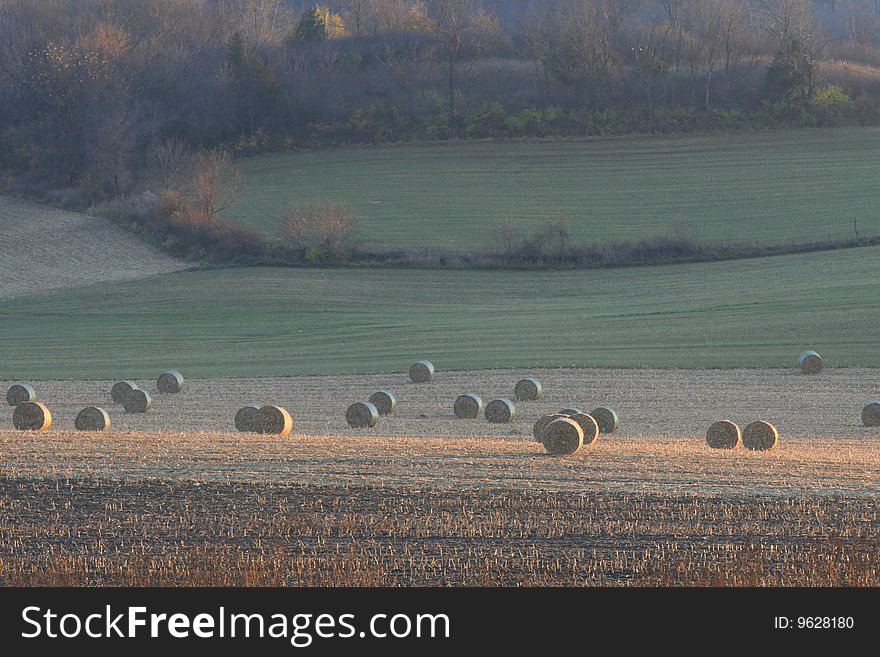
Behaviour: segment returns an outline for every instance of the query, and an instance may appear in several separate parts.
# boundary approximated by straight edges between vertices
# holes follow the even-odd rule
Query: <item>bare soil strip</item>
[[[47,290],[99,283],[134,279],[192,268],[193,264],[174,259],[145,244],[138,238],[115,226],[107,219],[55,209],[51,207],[0,196],[0,299],[30,294]]]

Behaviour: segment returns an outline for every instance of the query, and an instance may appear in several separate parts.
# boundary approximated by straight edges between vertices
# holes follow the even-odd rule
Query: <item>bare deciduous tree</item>
[[[214,219],[216,214],[228,208],[238,200],[243,192],[244,188],[243,176],[239,170],[232,166],[229,152],[214,150],[198,153],[194,159],[192,175],[190,186],[196,202],[196,209],[201,219],[205,221],[210,221]]]

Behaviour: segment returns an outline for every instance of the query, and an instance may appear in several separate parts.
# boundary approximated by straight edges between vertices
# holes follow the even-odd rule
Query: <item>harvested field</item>
[[[344,414],[350,403],[367,398],[378,389],[393,391],[399,401],[393,415],[381,417],[376,433],[383,436],[490,437],[531,441],[533,425],[541,415],[566,407],[590,409],[606,403],[619,413],[621,426],[612,439],[619,442],[635,436],[693,436],[704,442],[706,428],[722,417],[744,426],[757,419],[768,420],[779,429],[781,450],[792,437],[847,437],[863,440],[880,439],[880,431],[862,425],[861,409],[880,392],[880,369],[827,369],[818,377],[804,377],[795,365],[788,370],[597,370],[585,369],[529,370],[544,382],[544,400],[518,405],[516,421],[508,425],[492,425],[481,418],[473,421],[455,419],[452,405],[462,390],[474,391],[485,400],[506,396],[525,370],[440,372],[432,385],[410,384],[406,370],[396,374],[289,378],[188,380],[185,392],[178,395],[153,395],[153,408],[145,415],[126,414],[120,406],[109,403],[110,381],[39,382],[40,397],[52,408],[55,428],[72,429],[77,412],[89,404],[104,407],[110,413],[114,430],[129,432],[232,432],[235,413],[245,405],[273,403],[286,407],[292,413],[295,435],[350,435]],[[0,430],[11,427],[11,412],[0,413]],[[134,382],[154,394],[155,379]]]
[[[6,197],[0,197],[0,299],[35,293],[41,291],[106,282],[129,280],[192,268],[194,264],[180,261],[163,254],[145,244],[138,238],[113,225],[109,220]]]

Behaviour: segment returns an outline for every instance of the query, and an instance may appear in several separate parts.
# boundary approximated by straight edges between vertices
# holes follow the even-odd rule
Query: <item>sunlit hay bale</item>
[[[261,407],[254,415],[252,422],[253,431],[260,434],[286,436],[290,434],[293,427],[293,422],[290,413],[283,407],[271,405]]]
[[[575,422],[581,427],[583,434],[583,443],[585,446],[592,445],[599,438],[601,431],[598,423],[594,417],[585,413],[581,413],[568,418]]]
[[[111,422],[109,415],[106,411],[98,407],[89,406],[83,409],[79,412],[75,419],[75,429],[82,431],[104,431],[110,428]]]
[[[490,423],[499,424],[507,424],[513,422],[516,416],[516,411],[515,406],[512,401],[503,398],[494,400],[488,403],[485,408],[485,417]]]
[[[379,420],[379,414],[378,410],[374,404],[370,402],[357,402],[348,407],[346,414],[346,420],[350,427],[355,428],[371,428],[376,426]]]
[[[596,420],[602,435],[608,435],[613,433],[620,427],[619,414],[613,409],[606,406],[599,406],[588,414]]]
[[[8,405],[14,407],[26,402],[32,402],[36,401],[36,393],[34,388],[27,384],[14,384],[7,390],[6,398]]]
[[[184,379],[178,370],[169,370],[164,372],[158,377],[157,386],[159,392],[169,394],[180,393],[183,387]]]
[[[368,401],[374,405],[380,415],[389,415],[393,413],[397,403],[395,395],[389,391],[385,390],[380,390],[371,395]]]
[[[467,393],[457,397],[454,403],[454,413],[456,418],[463,419],[475,419],[480,417],[484,410],[484,404],[481,398],[477,395],[473,393]]]
[[[536,378],[528,377],[517,382],[514,390],[516,399],[520,401],[535,401],[540,400],[543,396],[543,391],[541,383]]]
[[[778,448],[778,430],[771,424],[764,421],[757,421],[751,423],[745,427],[742,436],[743,445],[748,449],[754,451],[770,451]]]
[[[122,404],[129,391],[138,387],[136,383],[130,380],[123,380],[114,384],[111,389],[111,398],[114,403],[118,404]]]
[[[234,420],[234,425],[237,431],[242,432],[255,432],[255,415],[261,408],[255,405],[251,405],[241,408],[236,414]]]
[[[435,370],[433,365],[430,361],[422,360],[413,364],[409,370],[409,376],[412,382],[417,383],[428,383],[433,382],[435,374]]]
[[[50,411],[44,404],[37,402],[25,402],[16,406],[13,415],[13,424],[14,428],[19,430],[42,431],[48,430],[52,424],[52,416]]]
[[[547,425],[554,420],[569,417],[568,415],[560,413],[550,413],[542,416],[537,420],[533,427],[533,435],[536,441],[543,443],[545,436],[545,432]]]
[[[880,426],[880,401],[871,401],[863,408],[861,416],[863,425],[867,427],[873,427]]]
[[[146,413],[152,406],[152,398],[148,392],[136,387],[128,391],[123,399],[122,403],[127,413]]]
[[[558,413],[563,415],[570,416],[577,415],[583,413],[582,409],[571,407],[567,408],[563,408],[558,411]]]
[[[706,441],[709,447],[715,449],[734,449],[738,447],[742,444],[742,432],[739,426],[733,422],[726,420],[721,420],[713,423],[708,429],[706,435]]]
[[[561,456],[573,455],[584,445],[584,435],[581,426],[575,421],[569,418],[560,418],[549,423],[545,430],[544,446],[550,454]]]
[[[799,360],[800,368],[803,374],[812,375],[818,374],[822,371],[823,365],[822,359],[816,351],[806,351],[799,356]]]

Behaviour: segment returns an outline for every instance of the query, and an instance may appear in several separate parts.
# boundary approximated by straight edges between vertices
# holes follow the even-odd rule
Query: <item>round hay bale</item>
[[[104,431],[110,428],[111,422],[108,413],[104,410],[98,407],[89,406],[83,409],[79,412],[75,419],[75,429],[83,431]]]
[[[7,390],[6,399],[9,406],[14,407],[26,402],[32,402],[36,401],[36,393],[33,387],[27,384],[14,384]]]
[[[393,413],[397,403],[396,397],[390,391],[384,390],[380,390],[371,395],[368,401],[374,405],[380,415],[389,415]]]
[[[14,428],[20,430],[43,431],[48,430],[52,424],[52,416],[50,411],[44,404],[37,402],[25,402],[16,406],[13,415],[13,424]]]
[[[733,422],[726,420],[721,420],[713,423],[708,429],[706,435],[706,441],[709,447],[715,449],[734,449],[739,447],[742,443],[742,432],[739,426]]]
[[[528,377],[517,382],[514,390],[516,399],[520,401],[535,401],[540,400],[543,396],[543,391],[541,383],[536,378]]]
[[[379,418],[379,414],[378,410],[374,404],[370,402],[358,402],[350,405],[346,412],[346,420],[350,427],[355,428],[371,428],[377,425]]]
[[[585,413],[582,413],[568,418],[575,422],[581,427],[583,434],[583,445],[592,445],[600,437],[601,431],[598,422],[593,416]]]
[[[599,427],[601,434],[606,435],[614,433],[620,426],[619,416],[615,410],[606,406],[600,406],[589,413],[595,420]]]
[[[458,396],[454,403],[454,413],[456,418],[463,419],[475,419],[480,417],[484,410],[484,404],[482,400],[478,395],[472,393],[469,393]]]
[[[514,421],[516,414],[516,410],[512,401],[503,398],[491,401],[486,405],[484,413],[485,417],[490,423],[501,424],[508,424]]]
[[[251,405],[241,408],[236,414],[234,420],[234,425],[237,431],[242,432],[255,432],[255,415],[261,408],[255,405]]]
[[[127,413],[146,413],[152,406],[152,398],[148,392],[136,387],[128,391],[123,399],[122,403]]]
[[[814,375],[819,374],[822,370],[823,365],[822,360],[818,353],[814,351],[809,351],[802,353],[799,357],[799,363],[802,373],[808,375]]]
[[[742,436],[743,445],[748,449],[754,451],[770,451],[778,448],[778,430],[771,424],[764,421],[757,421],[751,423],[745,427]]]
[[[584,435],[581,426],[571,418],[560,418],[549,423],[546,428],[544,444],[546,449],[550,454],[562,456],[573,455],[584,445]]]
[[[293,426],[292,418],[289,412],[283,407],[271,405],[261,407],[254,415],[252,422],[253,431],[260,434],[268,434],[272,435],[285,436],[289,435],[292,430]]]
[[[157,387],[160,393],[173,394],[181,392],[183,386],[184,380],[183,376],[177,370],[169,370],[159,375],[157,382]]]
[[[861,416],[863,425],[867,427],[873,427],[880,426],[880,401],[871,401],[863,408]]]
[[[547,425],[554,420],[568,417],[570,416],[560,413],[550,413],[542,416],[537,420],[533,427],[533,435],[536,441],[543,443],[545,436],[545,432]]]
[[[578,408],[571,407],[569,408],[564,408],[559,410],[558,413],[567,416],[579,415],[584,412]]]
[[[136,383],[130,380],[123,380],[114,384],[111,389],[111,398],[114,403],[118,404],[122,404],[128,392],[138,387]]]
[[[433,365],[430,361],[422,360],[413,364],[409,370],[409,377],[413,383],[428,383],[433,382],[435,374],[435,370]]]

